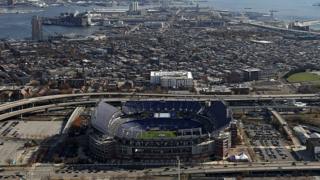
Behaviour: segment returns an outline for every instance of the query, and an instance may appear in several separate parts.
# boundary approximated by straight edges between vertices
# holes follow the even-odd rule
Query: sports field
[[[294,83],[299,82],[315,82],[319,81],[320,83],[320,75],[319,75],[315,73],[305,72],[300,72],[302,73],[297,73],[292,75],[287,78],[288,82]]]
[[[176,135],[174,131],[145,131],[147,132],[143,132],[139,137],[139,138],[144,139],[151,139],[162,138],[175,137]]]

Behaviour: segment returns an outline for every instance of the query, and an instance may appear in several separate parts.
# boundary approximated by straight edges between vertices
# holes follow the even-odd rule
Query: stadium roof
[[[120,110],[115,107],[108,104],[104,102],[100,102],[97,107],[94,116],[95,116],[92,120],[92,126],[98,130],[103,133],[107,133],[108,131],[108,126],[109,122],[117,112],[120,112]]]

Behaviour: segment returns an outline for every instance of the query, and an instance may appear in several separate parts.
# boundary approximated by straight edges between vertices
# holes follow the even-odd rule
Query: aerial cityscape
[[[35,180],[170,180],[249,179],[320,179],[320,0],[272,0],[263,2],[251,0],[66,0],[1,0],[0,5],[0,93],[0,179]]]

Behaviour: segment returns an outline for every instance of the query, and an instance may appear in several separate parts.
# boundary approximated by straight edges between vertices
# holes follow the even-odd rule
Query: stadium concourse
[[[230,147],[230,133],[221,131],[230,125],[229,124],[232,119],[231,112],[223,101],[215,101],[203,103],[192,101],[152,101],[144,100],[142,101],[128,101],[123,103],[121,107],[116,107],[104,102],[99,102],[92,116],[91,123],[91,127],[89,131],[89,147],[91,156],[99,162],[115,162],[113,161],[143,163],[146,165],[168,165],[176,162],[177,155],[182,161],[195,163],[205,161],[217,156],[221,149]]]

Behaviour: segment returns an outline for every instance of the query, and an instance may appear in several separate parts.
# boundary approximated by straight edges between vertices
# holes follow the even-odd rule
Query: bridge
[[[201,102],[210,101],[223,100],[227,102],[242,102],[267,101],[265,102],[278,101],[291,99],[294,100],[308,100],[312,101],[320,99],[320,96],[317,94],[299,94],[277,95],[218,95],[220,96],[212,95],[197,95],[187,94],[183,95],[179,94],[159,94],[131,93],[126,93],[108,92],[103,93],[87,93],[71,94],[55,95],[24,99],[12,102],[5,103],[0,105],[0,120],[3,120],[27,113],[35,112],[52,108],[60,107],[73,106],[90,106],[95,105],[98,101],[103,100],[107,102],[115,102],[119,103],[131,100],[143,99],[146,100],[159,100],[194,101],[203,101]]]
[[[245,24],[260,28],[266,29],[272,31],[280,32],[285,33],[291,33],[297,35],[310,35],[319,37],[320,35],[320,33],[319,32],[307,31],[298,30],[285,28],[278,27],[269,25],[261,24],[253,22],[249,22]]]

